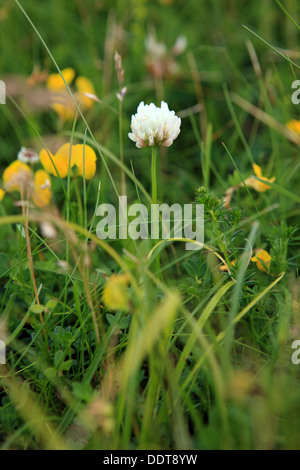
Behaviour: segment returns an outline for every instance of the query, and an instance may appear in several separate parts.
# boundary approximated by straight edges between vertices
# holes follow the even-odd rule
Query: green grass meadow
[[[0,104],[0,337],[6,347],[6,363],[0,365],[0,450],[223,450],[300,449],[300,362],[295,341],[300,340],[300,189],[300,122],[293,132],[286,123],[300,120],[300,105],[292,102],[293,82],[300,79],[300,3],[296,0],[212,0],[208,2],[192,0],[0,0],[0,79],[6,84],[6,104]],[[153,198],[152,148],[137,148],[129,138],[131,118],[141,101],[159,106],[162,100],[181,118],[181,132],[170,147],[157,147],[157,196],[159,203],[204,204],[204,246],[199,250],[186,251],[184,236],[166,240],[136,239],[101,240],[96,232],[98,222],[97,207],[104,202],[118,206],[118,195],[127,195],[129,205],[141,203],[149,207]],[[64,143],[93,149],[97,158],[94,175],[76,172],[69,159],[66,176],[52,174],[48,204],[35,204],[24,178],[15,189],[6,170],[16,159],[22,146],[38,153],[47,147],[54,156]],[[67,117],[53,106],[53,92],[48,85],[51,77],[70,101],[73,112]],[[84,77],[93,87],[94,99],[78,100],[77,77]],[[71,67],[76,77],[63,83],[60,73]],[[270,256],[259,262],[260,249]],[[31,172],[44,169],[40,160]],[[116,50],[121,63],[116,67]]]

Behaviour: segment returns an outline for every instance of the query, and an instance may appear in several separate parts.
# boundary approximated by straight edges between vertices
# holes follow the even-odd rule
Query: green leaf
[[[33,313],[37,314],[42,313],[45,309],[46,307],[44,305],[40,305],[37,304],[33,305],[32,305],[29,310]]]
[[[59,368],[60,371],[69,371],[73,364],[73,360],[72,359],[64,362],[63,363]]]
[[[130,316],[128,315],[126,316],[120,320],[119,327],[122,330],[126,329],[127,328],[128,328],[130,321]]]
[[[59,369],[64,357],[64,352],[62,350],[58,350],[55,354],[54,360],[54,364],[56,369]]]
[[[87,402],[91,399],[93,392],[91,385],[87,382],[82,383],[76,382],[74,383],[73,384],[73,391],[74,397],[81,401],[83,401]]]
[[[45,376],[49,378],[51,380],[52,380],[56,377],[57,373],[57,370],[55,368],[49,367],[51,368],[47,368],[44,372]]]
[[[189,260],[183,264],[184,267],[187,273],[193,278],[195,277],[196,273],[194,264],[192,260]]]
[[[106,314],[106,317],[109,324],[112,325],[115,321],[116,319],[114,315],[110,314]]]
[[[24,225],[22,224],[16,224],[16,227],[17,229],[20,233],[23,238],[25,238],[25,232]]]
[[[54,309],[56,306],[58,302],[56,299],[51,299],[47,302],[46,307],[49,311],[50,310]]]

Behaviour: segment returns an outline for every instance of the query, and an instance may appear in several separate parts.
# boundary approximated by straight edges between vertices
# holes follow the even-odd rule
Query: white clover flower
[[[145,41],[146,50],[154,57],[158,59],[160,59],[166,56],[167,52],[167,48],[165,44],[156,40],[155,36],[151,35],[149,35],[149,36]]]
[[[39,162],[39,157],[37,153],[33,150],[32,149],[28,149],[22,146],[19,152],[18,151],[17,159],[23,163],[28,164],[34,164]]]
[[[135,145],[139,148],[150,146],[164,146],[169,147],[177,137],[180,132],[181,119],[175,115],[175,112],[169,110],[167,103],[161,101],[161,108],[157,107],[152,103],[149,105],[145,105],[143,101],[138,106],[136,114],[132,116],[131,125],[132,133],[128,134],[129,138],[137,144]]]

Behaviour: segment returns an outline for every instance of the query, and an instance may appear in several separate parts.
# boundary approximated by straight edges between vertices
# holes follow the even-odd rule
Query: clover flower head
[[[166,45],[162,42],[157,41],[155,36],[151,34],[145,39],[145,44],[147,52],[151,54],[154,58],[159,59],[160,59],[164,58],[167,53],[167,49]]]
[[[150,146],[164,146],[169,147],[177,137],[180,132],[181,119],[175,115],[175,111],[169,111],[168,104],[163,101],[162,100],[160,109],[152,103],[149,105],[145,105],[143,101],[138,106],[136,114],[132,116],[131,123],[132,132],[128,134],[129,138],[137,144],[135,145],[139,148]]]
[[[39,157],[37,153],[34,150],[25,148],[23,145],[18,153],[17,158],[17,159],[23,163],[28,164],[34,164],[39,162]]]
[[[177,38],[174,46],[170,49],[168,49],[165,43],[158,41],[153,33],[150,33],[145,42],[146,51],[145,60],[146,65],[149,72],[154,78],[165,78],[165,79],[177,77],[181,74],[181,68],[176,60],[177,56],[183,53],[187,45],[187,41],[186,37],[182,35]]]

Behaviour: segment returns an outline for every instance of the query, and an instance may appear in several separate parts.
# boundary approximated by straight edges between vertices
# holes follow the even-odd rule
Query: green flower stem
[[[151,169],[152,189],[152,204],[157,204],[157,174],[156,165],[157,147],[153,145],[152,150],[152,158]],[[160,258],[159,254],[157,254],[156,263],[156,271],[159,272],[160,270]],[[155,212],[155,218],[153,221],[156,225],[159,221],[159,218]],[[154,239],[154,246],[159,241],[158,239]]]
[[[152,149],[152,175],[151,173],[152,179],[152,204],[157,204],[157,184],[156,165],[156,155],[157,151],[156,146],[153,146]]]

